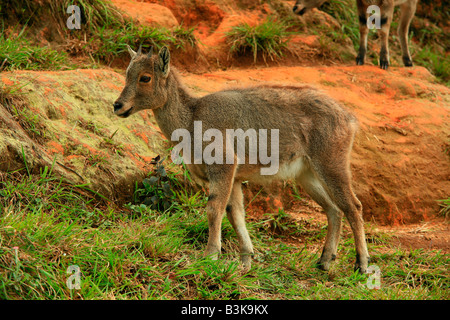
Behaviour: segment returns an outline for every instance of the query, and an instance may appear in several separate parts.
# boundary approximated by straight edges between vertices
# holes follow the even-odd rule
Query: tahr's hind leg
[[[392,20],[392,14],[394,13],[387,13],[386,12],[387,16],[382,16],[381,19],[381,29],[379,30],[381,41],[381,47],[379,60],[380,68],[387,70],[389,66],[389,59],[390,61],[389,54],[389,43],[388,45],[389,37],[390,27]]]
[[[365,61],[365,58],[367,50],[367,44],[368,34],[369,30],[367,26],[367,20],[365,12],[360,12],[359,23],[360,38],[359,41],[359,49],[358,54],[356,58],[356,64],[359,65],[364,65]]]
[[[340,210],[342,210],[350,225],[354,236],[356,251],[356,260],[355,269],[359,270],[362,273],[366,273],[369,260],[369,256],[366,243],[362,213],[362,206],[360,202],[356,197],[352,189],[349,170],[342,170],[336,169],[337,167],[346,168],[345,166],[332,167],[327,164],[322,166],[318,171],[321,179],[324,183],[330,197]]]
[[[402,52],[402,57],[404,65],[408,67],[413,65],[411,57],[408,46],[408,36],[409,28],[411,21],[415,14],[417,4],[417,0],[412,0],[414,1],[409,1],[405,3],[400,6],[401,11],[401,15],[399,24],[398,29],[398,38],[399,36]]]
[[[332,201],[322,183],[316,174],[310,169],[304,171],[297,180],[297,182],[312,198],[315,201],[323,208],[327,216],[328,224],[326,240],[320,260],[318,262],[318,267],[323,270],[329,270],[331,262],[336,258],[338,245],[341,231],[342,212],[340,210]]]

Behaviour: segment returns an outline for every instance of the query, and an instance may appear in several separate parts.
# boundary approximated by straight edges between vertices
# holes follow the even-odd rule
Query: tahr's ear
[[[130,55],[132,59],[138,54],[132,49],[131,48],[128,44],[127,47],[127,48]]]
[[[160,51],[158,57],[159,55],[159,62],[162,74],[166,77],[168,76],[170,69],[170,54],[169,49],[165,46],[163,46]]]

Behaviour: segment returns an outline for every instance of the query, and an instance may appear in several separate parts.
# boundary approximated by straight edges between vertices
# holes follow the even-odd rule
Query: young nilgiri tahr
[[[135,52],[129,48],[132,59],[126,73],[126,85],[114,105],[114,113],[123,118],[144,109],[151,109],[158,124],[164,135],[169,138],[180,129],[185,129],[194,137],[194,123],[201,122],[204,134],[210,129],[219,130],[225,138],[227,129],[249,132],[254,129],[257,135],[264,134],[265,130],[278,130],[278,141],[272,141],[271,136],[265,136],[267,144],[277,143],[276,150],[280,168],[273,175],[262,175],[260,169],[268,165],[259,159],[254,163],[249,162],[255,149],[249,142],[245,147],[245,162],[238,163],[237,153],[234,149],[234,162],[210,163],[201,162],[196,164],[192,159],[186,159],[187,167],[193,176],[209,185],[209,195],[206,208],[209,227],[209,236],[205,254],[216,259],[221,249],[221,223],[225,212],[237,234],[241,253],[241,260],[245,268],[250,268],[253,248],[245,223],[245,213],[241,185],[243,181],[253,181],[259,183],[267,183],[275,179],[290,180],[301,186],[325,211],[329,224],[323,252],[318,264],[323,270],[328,270],[331,262],[336,256],[343,214],[346,216],[354,235],[356,250],[356,268],[364,273],[367,269],[369,258],[365,237],[362,214],[362,205],[353,192],[351,184],[350,155],[355,133],[358,127],[357,119],[330,97],[307,85],[299,86],[265,85],[224,90],[201,97],[193,97],[182,84],[177,72],[170,64],[170,54],[167,47],[163,47],[158,54]],[[202,140],[203,150],[209,146],[208,141]]]

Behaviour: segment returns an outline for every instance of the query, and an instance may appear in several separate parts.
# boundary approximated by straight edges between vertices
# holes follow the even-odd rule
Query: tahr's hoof
[[[218,260],[219,256],[219,252],[215,251],[208,251],[208,249],[205,253],[204,251],[203,258],[205,258],[213,260]]]
[[[384,70],[387,70],[389,66],[389,61],[385,60],[380,60],[380,68]]]
[[[364,65],[364,58],[357,57],[356,60],[356,64],[359,65]]]
[[[413,65],[413,64],[412,60],[408,57],[404,57],[403,60],[404,66],[407,67],[412,67]]]
[[[316,263],[316,267],[320,270],[325,271],[329,271],[330,265],[330,263],[323,263],[319,261]]]
[[[365,267],[359,265],[355,265],[354,270],[357,271],[361,274],[366,274],[367,272],[367,266]]]
[[[336,260],[336,254],[331,254],[331,258],[330,256],[327,257],[322,254],[321,258],[320,259],[316,264],[316,267],[324,271],[329,271],[330,267],[332,262]]]
[[[354,270],[359,272],[361,274],[366,274],[367,272],[368,266],[370,262],[370,257],[364,258],[366,259],[361,259],[357,256],[356,262],[355,265]]]
[[[241,256],[241,264],[242,272],[248,272],[251,268],[251,262],[253,254],[246,254]]]

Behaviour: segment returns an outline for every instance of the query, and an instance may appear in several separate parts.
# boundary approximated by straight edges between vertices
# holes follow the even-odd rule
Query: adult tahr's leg
[[[253,254],[253,248],[252,243],[247,230],[245,220],[245,212],[243,200],[243,196],[241,182],[235,180],[228,203],[226,208],[227,216],[233,227],[236,232],[238,238],[241,256],[241,260],[243,265],[245,269],[250,269],[251,265],[251,258]]]
[[[386,12],[382,14],[381,19],[381,28],[379,31],[380,36],[381,40],[381,47],[379,60],[380,68],[387,70],[389,66],[389,43],[388,45],[390,27],[392,19],[392,13],[388,12]]]
[[[408,38],[409,28],[411,21],[415,14],[417,4],[417,0],[408,1],[400,6],[401,12],[400,20],[398,28],[398,38],[399,36],[402,52],[402,57],[404,65],[408,67],[413,65],[408,45]]]
[[[359,48],[358,54],[356,60],[356,64],[359,65],[364,65],[367,48],[367,42],[368,34],[369,30],[367,26],[367,20],[365,12],[364,13],[360,13],[359,20],[359,29],[360,33]]]

